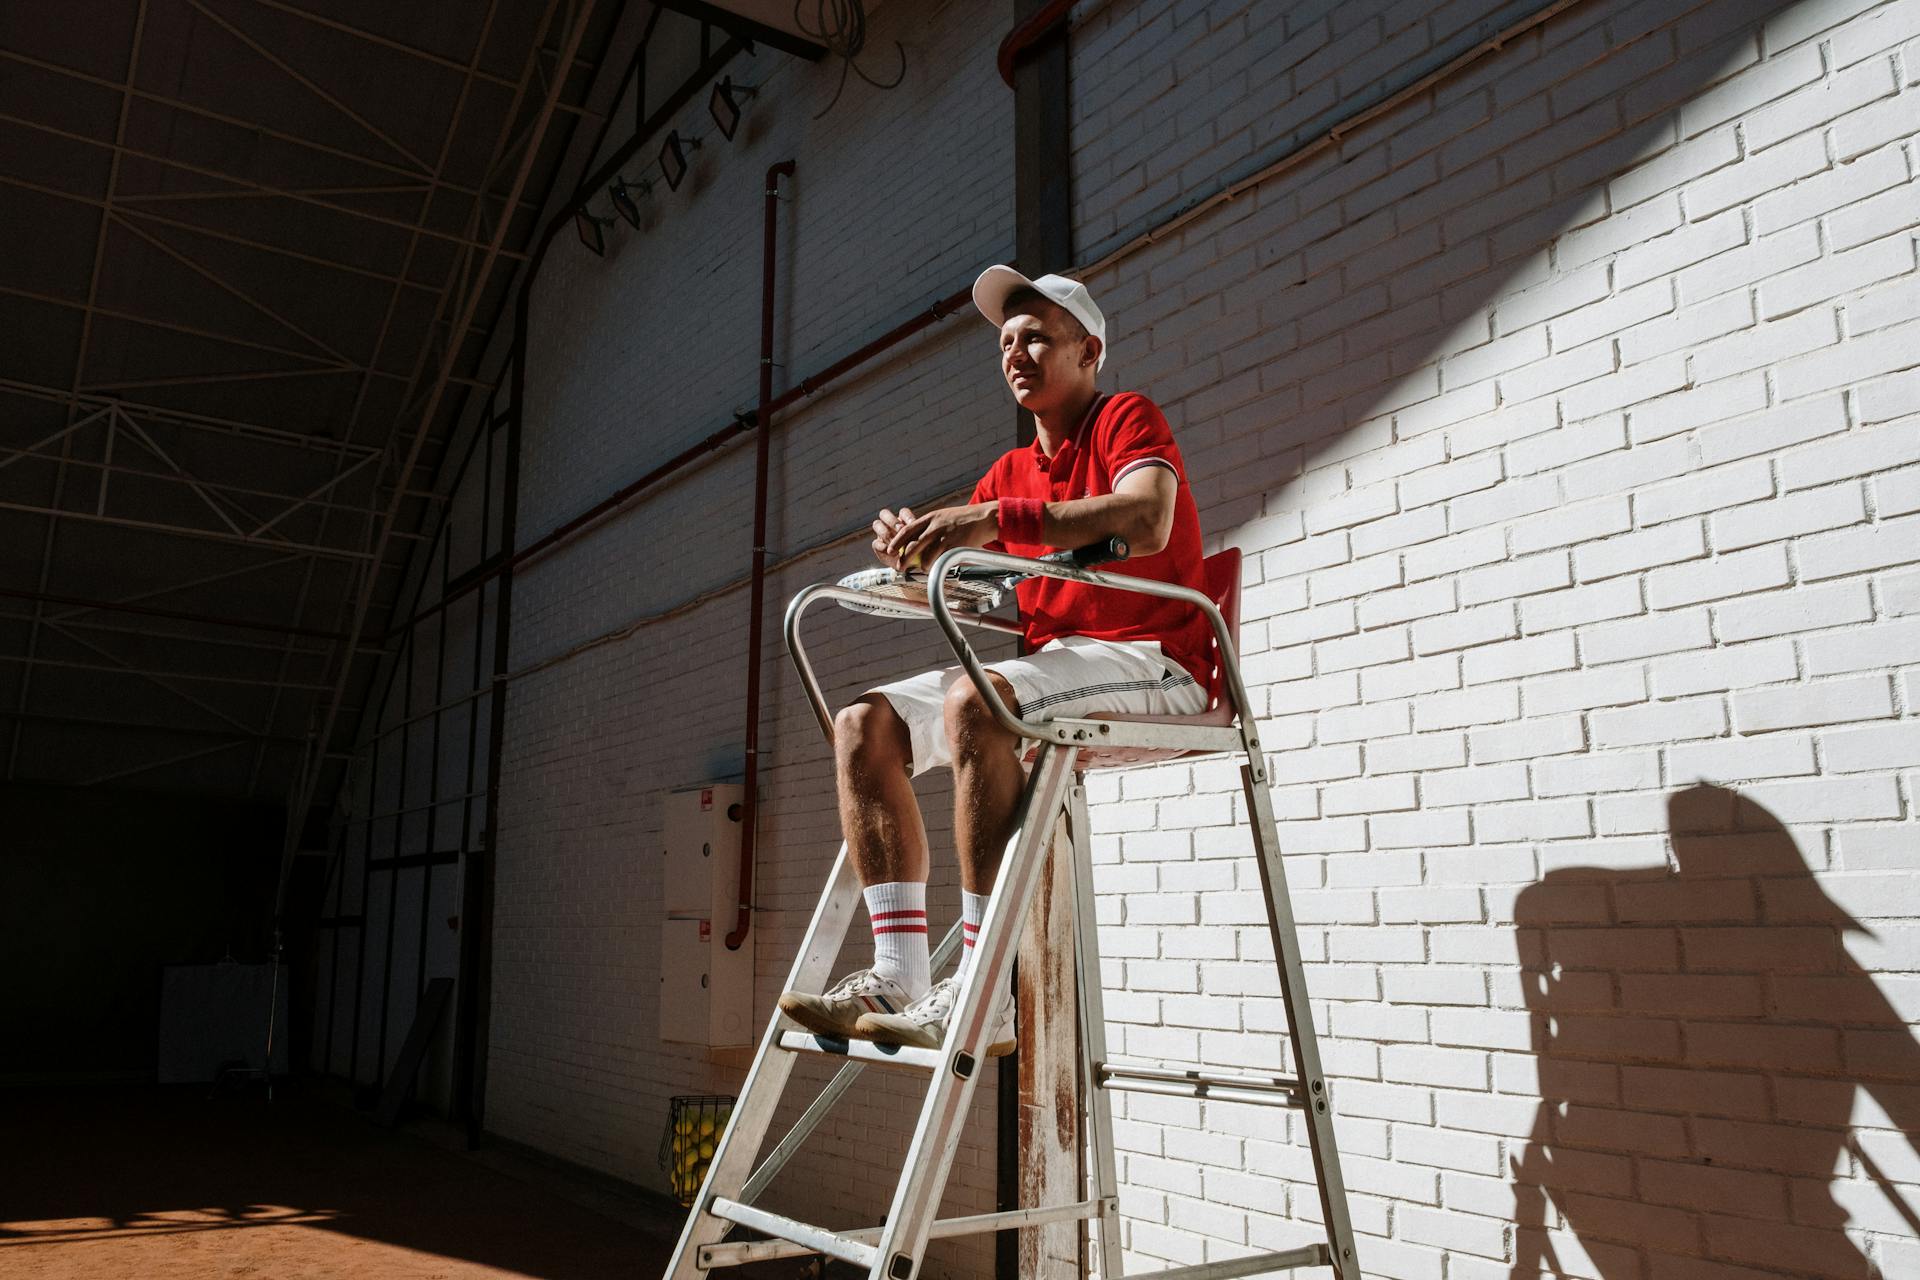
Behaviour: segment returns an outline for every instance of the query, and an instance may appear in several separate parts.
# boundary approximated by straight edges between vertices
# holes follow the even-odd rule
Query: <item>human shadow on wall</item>
[[[1869,931],[1828,896],[1775,816],[1733,790],[1701,783],[1670,796],[1671,864],[1630,869],[1589,866],[1557,868],[1519,893],[1514,910],[1541,1102],[1526,1147],[1513,1165],[1518,1229],[1512,1280],[1567,1274],[1617,1280],[1669,1273],[1647,1258],[1701,1258],[1755,1269],[1738,1273],[1863,1280],[1880,1274],[1848,1234],[1849,1212],[1835,1197],[1837,1169],[1877,1187],[1908,1233],[1920,1234],[1920,1221],[1872,1153],[1920,1134],[1920,1044],[1869,974],[1847,953],[1845,936]],[[1852,1130],[1857,1092],[1882,1108],[1897,1132]],[[1566,1272],[1553,1244],[1573,1236],[1587,1265]]]

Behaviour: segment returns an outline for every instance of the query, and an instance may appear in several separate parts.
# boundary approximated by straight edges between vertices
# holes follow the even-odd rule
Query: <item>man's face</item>
[[[1002,371],[1018,405],[1034,413],[1045,413],[1071,402],[1075,395],[1094,384],[1096,344],[1080,336],[1080,329],[1066,310],[1052,304],[1033,303],[1007,316],[1000,332]]]

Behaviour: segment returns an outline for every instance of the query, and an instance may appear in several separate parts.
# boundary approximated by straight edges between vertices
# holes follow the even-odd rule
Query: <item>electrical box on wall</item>
[[[737,949],[728,949],[725,936],[735,927],[739,900],[739,865],[744,793],[740,784],[713,784],[669,792],[664,799],[663,894],[666,918],[662,930],[660,1032],[662,1040],[718,1048],[751,1045],[756,1029],[752,1015],[754,933]]]

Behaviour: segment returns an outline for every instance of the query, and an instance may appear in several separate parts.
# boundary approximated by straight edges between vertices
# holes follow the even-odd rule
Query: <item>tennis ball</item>
[[[703,1140],[700,1144],[699,1149],[699,1153],[701,1161],[710,1160],[714,1153],[715,1149],[715,1144],[710,1140]]]
[[[714,1118],[709,1116],[701,1119],[699,1123],[698,1132],[701,1137],[711,1137],[716,1131],[716,1122]]]

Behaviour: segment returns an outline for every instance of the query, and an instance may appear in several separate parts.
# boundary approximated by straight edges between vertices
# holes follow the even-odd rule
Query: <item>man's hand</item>
[[[897,513],[884,508],[879,512],[872,525],[875,535],[872,545],[873,554],[884,566],[897,570],[902,568],[901,558],[890,549],[890,544],[896,532],[905,524],[914,520],[914,515],[909,508],[904,507]]]
[[[918,517],[904,508],[881,554],[882,559],[898,568],[926,568],[943,552],[954,547],[986,545],[998,536],[997,504],[988,502],[937,510]]]

